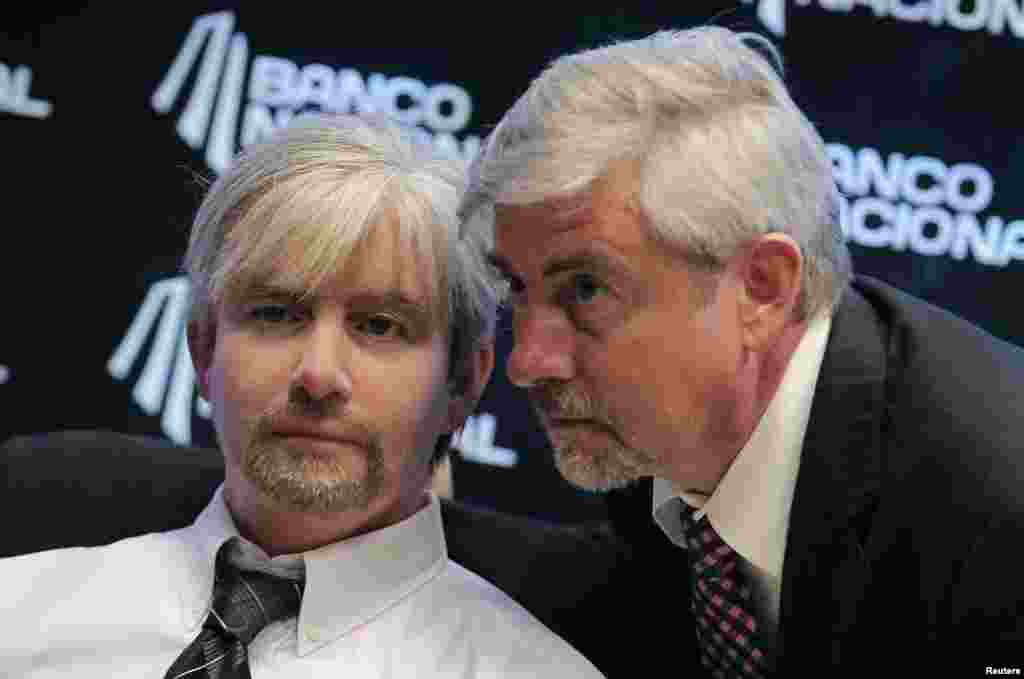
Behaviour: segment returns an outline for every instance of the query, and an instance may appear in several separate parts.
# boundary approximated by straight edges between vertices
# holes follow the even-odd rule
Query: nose
[[[345,403],[352,397],[352,379],[347,363],[347,340],[341,325],[328,318],[317,318],[301,339],[302,344],[298,362],[293,377],[293,387],[299,387],[309,397],[317,401],[332,399]]]
[[[554,307],[536,306],[527,309],[515,310],[513,319],[514,343],[506,365],[507,378],[517,387],[530,387],[539,381],[549,379],[567,381],[574,377],[574,334],[562,312]]]

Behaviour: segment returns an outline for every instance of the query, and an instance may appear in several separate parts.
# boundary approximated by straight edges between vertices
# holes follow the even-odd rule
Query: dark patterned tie
[[[165,679],[251,679],[246,647],[264,627],[272,622],[297,615],[302,593],[301,583],[252,571],[240,572],[225,561],[222,549],[217,561],[216,577],[210,613],[197,639],[185,649],[165,675]]]
[[[698,521],[694,521],[691,509],[683,508],[682,518],[693,574],[693,595],[691,604],[702,665],[717,679],[737,677],[770,677],[770,663],[751,604],[751,592],[738,568],[738,554],[727,545],[713,528],[705,515]]]

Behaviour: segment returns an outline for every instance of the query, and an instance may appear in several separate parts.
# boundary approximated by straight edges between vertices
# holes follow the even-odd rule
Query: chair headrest
[[[101,430],[71,430],[11,437],[0,446],[0,476],[5,480],[0,498],[0,515],[27,519],[8,522],[12,529],[0,546],[0,557],[63,546],[104,544],[127,535],[177,528],[189,524],[207,503],[224,476],[221,452],[211,448],[183,447],[156,437],[125,434]]]

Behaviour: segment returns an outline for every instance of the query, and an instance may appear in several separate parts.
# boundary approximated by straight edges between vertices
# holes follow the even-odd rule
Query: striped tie
[[[699,520],[694,520],[690,509],[683,509],[682,518],[693,575],[692,609],[702,664],[716,679],[740,677],[753,678],[770,676],[770,663],[763,645],[758,624],[752,612],[750,587],[743,580],[742,574],[737,568],[738,554],[726,544],[713,528],[705,515]]]
[[[210,613],[199,635],[182,653],[165,675],[165,679],[176,679],[183,677],[190,679],[251,679],[248,661],[247,646],[264,627],[272,622],[297,616],[302,594],[301,583],[257,572],[240,572],[228,563],[222,550],[218,558],[215,584]]]

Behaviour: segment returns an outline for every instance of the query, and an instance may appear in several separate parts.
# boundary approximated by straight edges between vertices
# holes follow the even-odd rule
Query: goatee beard
[[[385,472],[382,446],[379,436],[361,427],[356,438],[361,444],[358,449],[363,453],[365,469],[361,472],[348,454],[340,454],[336,457],[312,456],[290,445],[272,431],[265,417],[254,427],[249,445],[243,447],[239,459],[241,473],[261,491],[280,504],[294,511],[326,514],[350,511],[365,511],[380,494],[384,483]]]

